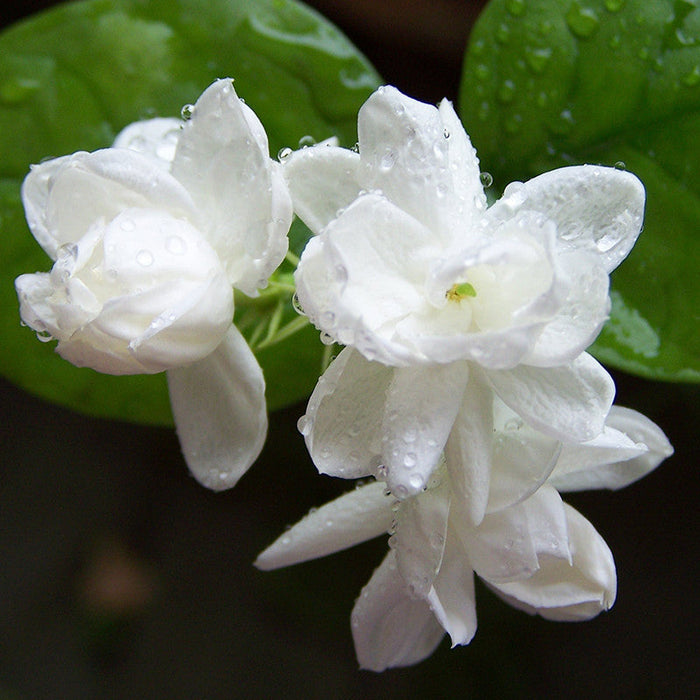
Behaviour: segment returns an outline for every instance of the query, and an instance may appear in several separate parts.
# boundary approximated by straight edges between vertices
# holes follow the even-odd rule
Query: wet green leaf
[[[479,154],[482,168],[492,174],[499,189],[510,181],[527,179],[546,170],[570,164],[595,163],[626,168],[642,179],[648,193],[644,232],[629,257],[613,275],[613,315],[592,349],[602,361],[644,377],[678,381],[700,381],[700,316],[697,310],[700,286],[697,268],[700,256],[700,18],[697,0],[502,0],[492,0],[474,27],[465,60],[460,99],[462,118]]]
[[[53,343],[40,344],[29,329],[20,327],[13,279],[22,272],[47,271],[52,264],[27,231],[18,191],[30,163],[80,150],[92,150],[110,145],[116,133],[128,123],[152,116],[179,116],[182,105],[193,102],[216,77],[234,77],[238,94],[255,110],[268,131],[272,155],[287,146],[296,148],[302,139],[323,139],[335,134],[347,146],[356,140],[356,111],[380,81],[374,70],[341,33],[315,12],[292,0],[121,0],[91,0],[63,5],[12,27],[0,35],[0,252],[3,262],[0,280],[0,371],[17,384],[45,398],[94,415],[151,423],[171,422],[164,376],[108,377],[87,369],[76,369],[53,352]],[[300,399],[311,393],[320,368],[324,349],[315,330],[308,328],[258,352],[268,385],[268,403],[272,409]],[[308,231],[299,225],[295,226],[295,247],[302,246]],[[282,314],[284,322],[294,318],[288,294]]]

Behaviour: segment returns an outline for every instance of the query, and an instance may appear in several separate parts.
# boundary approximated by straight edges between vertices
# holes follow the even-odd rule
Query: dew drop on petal
[[[330,334],[326,332],[322,332],[320,335],[320,339],[323,344],[326,345],[332,345],[334,342],[334,338]]]
[[[299,148],[306,148],[315,145],[316,141],[312,135],[306,135],[301,137],[298,144]]]
[[[278,152],[277,156],[279,161],[282,162],[286,161],[293,153],[292,149],[289,147],[282,147]]]
[[[309,419],[307,415],[302,415],[297,422],[297,428],[300,434],[304,436],[308,435],[311,431],[313,426],[313,420]]]
[[[136,262],[140,265],[144,267],[148,267],[152,265],[154,261],[153,255],[150,251],[145,249],[141,249],[136,255]]]
[[[182,119],[186,121],[191,119],[195,108],[193,104],[185,104],[181,110],[181,115]]]
[[[480,179],[481,183],[484,188],[488,188],[492,186],[493,182],[493,176],[488,172],[480,172]]]
[[[175,255],[185,255],[187,248],[186,243],[182,237],[175,235],[171,235],[166,239],[165,246],[167,251]]]

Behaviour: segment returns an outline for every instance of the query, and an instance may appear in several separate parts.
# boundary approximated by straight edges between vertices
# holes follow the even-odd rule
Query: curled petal
[[[192,198],[179,182],[148,156],[128,149],[112,148],[89,153],[81,152],[33,166],[22,185],[22,198],[29,226],[34,237],[54,261],[61,246],[78,242],[96,222],[109,222],[128,209],[158,209],[167,211],[171,216],[184,219],[197,226],[198,218]]]
[[[232,487],[258,457],[265,440],[267,429],[267,416],[264,392],[265,386],[261,368],[245,340],[235,326],[231,327],[218,348],[206,358],[188,366],[170,370],[167,374],[171,405],[183,454],[191,472],[200,483],[214,490],[222,490]]]
[[[392,369],[378,363],[368,361],[353,348],[346,348],[337,357],[319,380],[309,400],[306,414],[300,421],[300,428],[312,459],[319,472],[345,478],[359,478],[373,474],[380,462],[381,443],[380,430],[386,392],[392,377]]]
[[[455,507],[462,508],[470,525],[478,525],[484,517],[489,496],[493,449],[493,393],[479,372],[472,369],[459,410],[445,447],[445,460],[454,496],[453,501]]]
[[[452,646],[468,644],[474,636],[477,626],[476,607],[473,572],[467,556],[460,543],[453,533],[448,530],[442,562],[439,571],[427,596],[427,600],[439,622],[450,636]]]
[[[362,187],[359,183],[360,159],[358,154],[350,150],[327,144],[320,144],[295,151],[284,163],[283,171],[290,190],[296,213],[312,231],[317,235],[351,203],[357,198]]]
[[[564,442],[581,442],[593,439],[603,430],[606,418],[614,398],[615,388],[613,380],[604,368],[589,354],[583,353],[569,364],[558,367],[543,368],[521,365],[511,370],[489,371],[487,375],[494,388],[504,402],[531,425],[544,433]]]
[[[356,602],[350,618],[356,653],[361,668],[379,672],[388,668],[412,665],[424,659],[433,652],[444,635],[444,631],[425,601],[412,598],[406,593],[406,585],[397,569],[394,552],[390,551],[382,563],[375,571]]]
[[[532,614],[538,614],[548,619],[560,621],[575,621],[591,619],[613,605],[616,595],[616,573],[612,555],[607,545],[590,523],[571,507],[564,504],[569,535],[569,544],[572,556],[571,562],[555,557],[540,556],[540,568],[530,579],[501,583],[490,582],[491,587],[510,604]]]
[[[654,469],[666,458],[673,454],[673,449],[662,430],[653,422],[638,412],[618,406],[613,406],[607,419],[605,429],[599,436],[585,443],[565,445],[559,460],[550,478],[550,483],[562,492],[602,488],[615,490],[626,486],[641,478]]]
[[[399,506],[396,519],[395,532],[389,542],[395,551],[399,570],[412,596],[425,599],[441,566],[446,537],[450,502],[449,483],[447,479],[442,480],[438,477],[439,482],[417,497],[405,500]]]
[[[180,119],[172,118],[155,118],[132,123],[123,129],[117,136],[113,144],[113,148],[127,148],[151,157],[155,163],[164,169],[169,170],[172,163],[177,145],[182,129],[183,123]]]
[[[385,494],[385,485],[379,481],[358,488],[311,512],[281,536],[258,556],[254,565],[263,570],[271,570],[331,554],[353,546],[387,532],[391,526],[393,516],[390,501]]]
[[[591,165],[564,167],[542,174],[524,183],[515,183],[507,188],[502,199],[490,208],[488,215],[491,219],[507,219],[528,212],[543,214],[557,225],[559,244],[562,250],[583,249],[596,253],[607,272],[614,270],[631,250],[640,232],[643,219],[645,196],[643,184],[633,174],[615,169]]]
[[[396,368],[386,392],[386,403],[381,427],[382,433],[382,455],[386,471],[386,481],[389,488],[400,499],[423,490],[438,463],[460,407],[464,390],[469,376],[467,363],[453,363],[447,365]]]
[[[231,79],[217,80],[198,99],[191,118],[183,127],[172,166],[172,173],[188,190],[207,219],[205,228],[208,240],[225,264],[230,283],[251,296],[282,261],[287,251],[287,235],[292,219],[291,199],[282,174],[273,175],[280,165],[269,158],[267,137],[256,115],[237,97]]]

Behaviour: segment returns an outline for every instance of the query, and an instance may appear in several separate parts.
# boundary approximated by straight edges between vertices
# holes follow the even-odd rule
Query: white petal
[[[385,486],[379,481],[355,489],[311,512],[281,536],[258,556],[254,566],[265,571],[291,565],[337,552],[387,532],[391,526],[393,515],[390,499],[384,494]]]
[[[154,118],[132,123],[125,127],[117,136],[113,144],[113,148],[129,148],[152,158],[155,164],[168,171],[174,158],[177,143],[184,123],[179,119],[173,118]]]
[[[386,481],[393,494],[399,498],[418,493],[425,487],[440,458],[461,404],[469,373],[467,363],[452,363],[445,365],[399,368],[395,370],[386,394],[386,403],[382,426],[382,454],[386,471]]]
[[[504,583],[491,583],[492,587],[508,602],[516,607],[532,614],[536,613],[548,619],[562,621],[574,621],[590,619],[613,605],[616,595],[616,573],[612,555],[607,545],[590,523],[571,507],[564,504],[567,520],[572,560],[571,564],[560,558],[540,556],[540,570],[529,579]]]
[[[451,638],[452,646],[468,644],[474,636],[477,626],[476,606],[474,586],[474,577],[472,568],[466,555],[454,533],[448,530],[443,559],[438,573],[428,594],[427,599],[437,619]]]
[[[517,198],[508,198],[507,194],[489,210],[489,217],[506,218],[528,212],[540,213],[557,224],[559,243],[562,249],[583,249],[595,252],[608,272],[616,268],[632,248],[641,229],[643,219],[645,195],[642,183],[633,174],[612,168],[588,165],[561,168],[539,175],[518,188]]]
[[[470,532],[462,529],[457,531],[463,542],[473,567],[477,574],[486,581],[499,582],[528,579],[540,568],[540,558],[543,554],[569,562],[571,558],[568,541],[565,513],[561,499],[555,489],[545,485],[539,489],[526,501],[486,516],[479,527]]]
[[[52,258],[56,259],[58,249],[63,245],[76,242],[85,235],[93,224],[108,222],[127,209],[160,209],[175,217],[184,218],[196,226],[198,218],[190,195],[177,180],[146,156],[128,149],[111,148],[89,153],[82,152],[34,166],[22,185],[22,197],[29,225],[35,238]]]
[[[445,458],[455,502],[459,503],[471,525],[478,525],[484,517],[488,500],[492,460],[493,436],[493,393],[479,372],[472,370],[463,396],[463,400],[445,448]]]
[[[366,188],[380,190],[396,205],[429,228],[447,244],[451,242],[452,235],[447,203],[454,196],[448,139],[444,138],[445,127],[438,111],[434,106],[422,103],[404,96],[395,88],[387,86],[378,89],[362,106],[358,115],[358,129],[360,156],[363,168],[362,181]]]
[[[615,391],[614,382],[605,369],[589,354],[583,353],[569,364],[557,367],[541,368],[521,365],[511,370],[489,371],[487,375],[495,390],[507,405],[534,427],[546,434],[565,442],[580,442],[592,439],[603,430],[606,417],[611,407]]]
[[[346,348],[339,354],[319,380],[309,400],[306,416],[301,419],[299,424],[311,457],[320,473],[347,478],[359,478],[373,474],[380,463],[381,441],[380,431],[386,392],[392,376],[392,369],[378,363],[368,361],[352,348]]]
[[[283,177],[273,177],[273,170],[280,166],[269,158],[267,139],[263,128],[256,116],[237,96],[230,79],[215,81],[197,100],[190,120],[184,125],[172,166],[172,174],[186,186],[200,209],[207,217],[206,231],[209,242],[219,254],[226,269],[231,283],[248,294],[254,294],[283,259],[286,252],[286,236],[292,217],[291,201]]]
[[[454,197],[459,206],[454,213],[461,216],[463,227],[465,218],[480,214],[486,207],[486,197],[481,181],[479,163],[476,152],[450,101],[445,99],[438,106],[439,113],[445,130],[443,134],[448,139],[448,152],[453,183]],[[450,206],[454,206],[455,202],[450,202]]]
[[[209,356],[189,366],[170,370],[168,376],[171,405],[183,454],[190,470],[198,481],[211,489],[220,490],[232,487],[257,458],[263,446],[267,430],[267,416],[264,392],[265,386],[262,370],[245,340],[236,327],[232,326],[220,346]]]
[[[390,544],[395,551],[398,567],[411,595],[417,598],[426,598],[441,564],[447,531],[450,500],[449,483],[447,479],[443,479],[429,488],[426,492],[402,502],[399,506],[396,516],[395,533],[390,540]]]
[[[358,154],[350,150],[325,144],[322,144],[297,150],[284,162],[283,171],[291,193],[295,212],[311,230],[314,234],[318,234],[352,202],[357,198],[362,187],[359,183],[360,158]]]
[[[316,326],[343,344],[352,344],[369,359],[395,365],[407,364],[413,361],[414,352],[393,340],[393,325],[408,314],[426,305],[423,289],[427,264],[438,252],[431,232],[380,195],[370,194],[361,197],[326,227],[322,235],[312,238],[307,245],[295,275],[298,297],[306,314]]]
[[[547,480],[555,466],[561,450],[561,442],[535,430],[499,400],[496,400],[493,436],[493,455],[490,490],[487,509],[490,513],[518,503],[529,497]]]
[[[566,445],[549,480],[559,491],[575,491],[601,488],[618,489],[628,485],[641,478],[654,469],[662,461],[673,453],[673,449],[665,435],[657,425],[638,412],[618,406],[613,406],[606,422],[606,428],[602,434],[587,443]]]
[[[351,623],[357,657],[361,668],[379,672],[388,668],[412,665],[424,659],[433,652],[444,635],[444,631],[425,601],[413,599],[407,594],[405,584],[397,569],[394,552],[391,551],[375,571],[356,602],[351,617]]]
[[[551,367],[571,361],[582,352],[594,341],[608,317],[610,308],[609,291],[609,279],[605,269],[596,256],[589,251],[575,249],[559,253],[557,260],[559,273],[568,288],[567,298],[552,319],[548,321],[530,353],[524,359],[525,363],[537,366]]]

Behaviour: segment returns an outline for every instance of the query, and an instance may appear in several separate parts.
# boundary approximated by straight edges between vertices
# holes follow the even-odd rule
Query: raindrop
[[[292,297],[292,306],[295,312],[301,315],[305,315],[304,310],[299,300],[297,293],[295,292]]]
[[[183,120],[187,121],[191,119],[195,108],[193,104],[185,104],[181,110],[181,116]]]
[[[481,183],[484,188],[488,188],[492,186],[493,182],[493,176],[488,172],[485,171],[480,173],[480,179]]]
[[[42,331],[37,331],[36,336],[39,341],[45,343],[52,341],[54,339],[52,335],[46,330],[40,330]]]
[[[409,479],[409,483],[411,487],[415,490],[422,489],[424,485],[424,481],[422,477],[417,474],[413,474]]]
[[[120,220],[120,227],[123,231],[128,232],[132,232],[135,228],[135,222],[130,217],[125,217]]]
[[[167,251],[175,255],[184,255],[187,249],[184,239],[179,236],[175,235],[170,235],[166,240],[165,246]]]
[[[697,86],[700,82],[700,65],[696,65],[691,71],[684,76],[681,80],[684,85],[688,87],[692,87]]]
[[[625,171],[626,169],[626,164],[622,161],[618,161],[614,164],[614,168],[621,171]]]
[[[321,325],[328,327],[333,327],[336,318],[334,313],[331,311],[326,311],[321,314]]]
[[[387,150],[383,155],[380,161],[379,166],[381,170],[386,171],[390,170],[394,165],[396,161],[396,153],[392,150]]]
[[[513,100],[516,91],[514,82],[511,80],[505,80],[501,85],[498,90],[497,95],[498,100],[503,103],[507,103]]]
[[[304,436],[308,435],[311,431],[313,423],[308,417],[307,415],[302,415],[297,422],[297,428],[300,434]]]
[[[505,431],[516,431],[523,427],[523,423],[522,419],[517,418],[511,418],[505,422],[504,427]]]
[[[625,0],[605,0],[605,6],[607,10],[614,13],[620,11],[624,5]]]
[[[136,262],[140,265],[144,267],[148,267],[152,265],[154,261],[153,254],[149,251],[145,249],[141,249],[136,255]]]
[[[583,7],[575,1],[571,6],[566,16],[566,22],[572,34],[581,39],[587,39],[591,37],[599,27],[599,18],[593,9],[587,7]]]
[[[536,48],[530,47],[525,50],[525,57],[528,65],[534,73],[541,73],[544,69],[552,55],[552,49],[548,47],[538,47]]]
[[[278,151],[277,157],[280,162],[284,162],[291,156],[293,152],[290,147],[283,147]]]
[[[520,16],[524,14],[526,4],[524,0],[507,0],[506,4],[506,8],[508,12],[514,16]]]
[[[348,277],[348,273],[346,268],[342,265],[337,265],[335,268],[335,274],[336,280],[339,284],[343,285],[347,283]]]
[[[443,132],[443,136],[445,139],[449,139],[450,137],[450,133],[448,129],[446,127]]]
[[[510,36],[510,28],[507,24],[503,23],[499,25],[496,31],[496,38],[499,43],[503,44],[507,44],[509,40]]]
[[[330,334],[326,332],[322,332],[320,335],[320,339],[323,344],[326,345],[331,345],[334,343],[334,339]]]
[[[359,142],[356,142],[351,148],[350,150],[355,153],[359,153]]]
[[[416,466],[417,460],[415,453],[407,453],[403,459],[403,466],[408,469],[411,469]]]
[[[312,135],[306,135],[301,137],[298,144],[299,148],[306,148],[315,145],[316,141]]]

